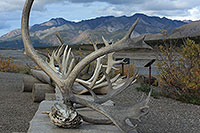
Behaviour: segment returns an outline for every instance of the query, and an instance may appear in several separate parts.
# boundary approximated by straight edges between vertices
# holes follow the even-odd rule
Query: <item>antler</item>
[[[33,47],[30,37],[29,28],[29,17],[31,8],[34,0],[26,0],[23,11],[21,23],[21,27],[22,37],[24,44],[25,49],[25,53],[50,77],[60,89],[64,98],[64,102],[66,105],[66,109],[64,114],[69,114],[73,109],[73,103],[78,103],[82,105],[86,106],[96,111],[101,113],[111,120],[122,132],[128,132],[132,128],[126,124],[125,120],[129,118],[138,118],[145,113],[141,113],[141,109],[148,108],[147,104],[150,98],[150,93],[146,100],[142,102],[135,105],[129,107],[117,106],[111,107],[113,106],[104,106],[100,104],[93,101],[89,101],[79,97],[75,96],[72,92],[72,87],[79,74],[84,67],[90,63],[98,58],[110,53],[122,50],[141,47],[141,45],[148,47],[144,41],[144,37],[139,37],[132,39],[130,37],[132,32],[138,23],[139,19],[136,20],[136,21],[129,30],[125,37],[115,43],[111,45],[107,45],[107,42],[103,38],[104,43],[108,46],[106,46],[93,52],[80,61],[73,69],[68,72],[65,71],[65,68],[62,69],[62,76],[51,66],[51,62],[50,65],[41,58],[37,52]],[[62,62],[62,67],[66,66],[68,61],[68,56],[71,52],[66,50],[67,56],[64,54]],[[80,117],[69,117],[75,119],[80,121]],[[55,58],[54,54],[58,52],[53,52],[55,53],[51,55]],[[72,114],[77,114],[76,112]],[[66,64],[63,64],[64,61]],[[63,75],[65,75],[64,77],[63,79]]]
[[[78,79],[77,77],[76,82],[78,82],[82,84],[83,86],[88,87],[92,89],[94,89],[108,85],[107,82],[103,82],[105,79],[105,75],[98,80],[97,79],[99,78],[99,74],[102,67],[106,67],[106,73],[108,74],[110,73],[112,68],[115,69],[117,69],[113,66],[116,64],[123,63],[123,60],[118,61],[114,61],[113,58],[113,56],[114,52],[109,54],[108,53],[107,60],[107,65],[103,65],[102,66],[101,61],[105,56],[100,57],[96,59],[96,66],[93,74],[89,80]],[[116,82],[120,75],[119,73],[118,75],[116,75],[112,80],[111,78],[111,83],[112,83]],[[82,94],[88,91],[89,90],[85,89],[80,92],[78,92],[74,91],[78,94]],[[96,52],[98,50],[97,46],[93,43],[93,45]],[[104,45],[109,46],[108,42],[107,44]]]
[[[142,116],[148,113],[147,109],[149,108],[148,104],[150,99],[151,91],[150,92],[145,100],[136,104],[128,106],[120,106],[122,105],[114,106],[107,106],[101,105],[97,103],[85,100],[86,99],[82,99],[76,96],[74,96],[70,98],[72,102],[84,105],[85,106],[89,107],[98,112],[102,114],[111,120],[120,130],[121,131],[127,133],[135,128],[137,126],[133,126],[133,125],[130,121],[131,125],[127,124],[127,120],[134,119],[135,119],[139,120],[141,116]]]
[[[103,98],[99,98],[93,91],[92,89],[87,86],[86,87],[83,83],[82,85],[87,88],[89,92],[90,92],[94,99],[94,102],[97,103],[101,104],[104,103],[109,100],[113,97],[115,96],[124,90],[131,84],[136,82],[136,81],[135,77],[127,78],[127,81],[125,83],[121,83],[124,85],[119,85],[119,87],[115,89],[113,89],[112,84],[107,74],[105,73],[106,78],[108,83],[108,92]],[[132,80],[135,79],[134,81]]]

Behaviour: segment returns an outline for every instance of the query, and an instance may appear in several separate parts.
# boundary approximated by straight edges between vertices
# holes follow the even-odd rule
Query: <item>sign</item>
[[[114,60],[119,61],[117,60],[122,60],[126,63],[123,64],[130,64],[130,58],[117,58]]]

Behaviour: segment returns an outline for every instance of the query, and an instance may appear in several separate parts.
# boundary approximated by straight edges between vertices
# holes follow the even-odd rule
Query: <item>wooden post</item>
[[[149,67],[149,89],[151,86],[151,64]]]
[[[125,74],[124,69],[124,63],[120,64],[122,65],[122,76],[124,76],[124,72]]]
[[[149,85],[149,89],[151,86],[151,66],[155,61],[157,59],[152,59],[151,61],[147,63],[144,67],[149,67],[149,81],[148,79]]]

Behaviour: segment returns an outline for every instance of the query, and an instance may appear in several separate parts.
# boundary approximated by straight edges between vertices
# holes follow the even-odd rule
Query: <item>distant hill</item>
[[[182,26],[176,29],[171,33],[169,37],[171,38],[175,38],[179,37],[177,38],[187,37],[191,37],[200,36],[200,21],[197,21],[190,23]]]
[[[160,38],[159,33],[164,29],[171,33],[175,33],[174,30],[175,29],[188,23],[188,22],[183,21],[171,20],[164,17],[162,18],[153,16],[149,16],[142,14],[136,14],[129,17],[125,16],[117,17],[112,16],[100,17],[94,19],[79,21],[81,22],[74,22],[68,21],[62,18],[54,18],[46,22],[39,24],[33,25],[30,29],[30,33],[34,46],[54,46],[59,44],[59,43],[55,35],[56,31],[60,33],[66,43],[70,44],[75,44],[88,43],[90,39],[94,42],[102,42],[101,36],[103,36],[109,41],[115,41],[118,39],[122,38],[133,23],[137,18],[141,18],[135,30],[134,31],[132,36],[137,36],[143,34],[148,34],[152,35],[156,38]],[[23,48],[23,44],[21,38],[21,33],[19,29],[10,32],[0,37],[0,47]]]

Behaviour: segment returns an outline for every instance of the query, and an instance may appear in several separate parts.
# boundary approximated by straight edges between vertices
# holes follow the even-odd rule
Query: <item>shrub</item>
[[[186,40],[184,45],[179,49],[181,50],[176,51],[176,49],[171,46],[167,47],[160,46],[160,54],[159,58],[161,59],[160,63],[157,64],[160,74],[160,87],[165,88],[164,90],[169,97],[175,98],[182,101],[196,104],[200,104],[200,45],[195,43],[194,41],[187,39],[189,40]]]
[[[140,86],[141,87],[136,87],[136,90],[144,92],[147,94],[151,91],[150,90],[149,85],[145,83],[141,83]]]
[[[3,72],[8,72],[19,73],[30,74],[30,69],[24,66],[19,65],[15,64],[14,63],[12,58],[0,58],[0,71]]]
[[[117,68],[119,68],[117,71],[116,69],[114,73],[116,74],[120,74],[118,73],[123,74],[121,73],[125,74],[122,76],[127,76],[131,77],[135,75],[136,73],[136,68],[134,64],[125,64],[123,69],[122,71],[122,66],[121,65]]]
[[[14,64],[12,59],[10,58],[6,58],[4,59],[0,59],[0,71],[3,72],[12,72],[17,70],[17,66]]]

